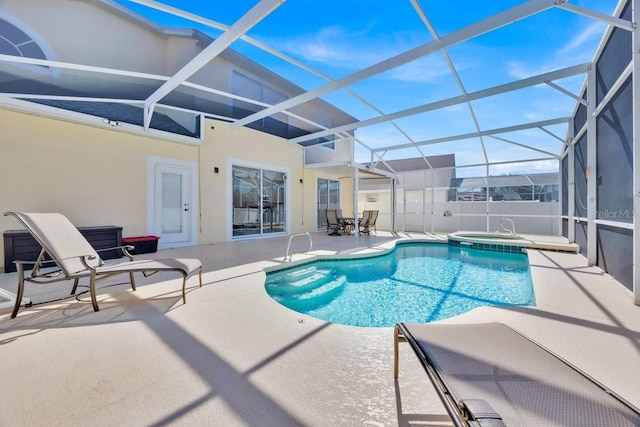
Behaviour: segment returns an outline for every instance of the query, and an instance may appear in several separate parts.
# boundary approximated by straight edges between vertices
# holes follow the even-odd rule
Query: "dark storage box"
[[[140,236],[136,237],[128,237],[122,238],[122,244],[134,246],[134,249],[129,251],[133,255],[137,254],[152,253],[156,252],[158,243],[159,237],[155,236]]]
[[[8,230],[3,233],[4,241],[4,253],[5,273],[16,272],[16,267],[13,261],[35,261],[41,251],[41,247],[28,231],[24,230]],[[78,227],[79,231],[96,250],[107,249],[122,246],[122,227],[116,226],[97,226],[95,227]],[[121,249],[99,252],[101,259],[115,259],[124,256]],[[31,269],[33,265],[25,264],[25,269]]]

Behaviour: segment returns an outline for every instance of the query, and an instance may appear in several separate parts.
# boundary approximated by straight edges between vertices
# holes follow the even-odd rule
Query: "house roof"
[[[455,167],[455,154],[445,154],[443,155],[411,158],[405,159],[396,159],[378,162],[375,165],[376,168],[391,172],[400,172],[417,171],[430,169],[447,168]]]
[[[109,104],[94,105],[96,98],[123,105],[123,118],[139,125],[140,110],[146,110],[151,120],[142,127],[159,126],[171,132],[185,132],[167,121],[168,109],[229,120],[233,128],[250,127],[277,134],[292,144],[304,145],[332,138],[351,138],[355,132],[354,162],[363,163],[382,158],[377,167],[396,159],[432,157],[444,153],[455,154],[457,168],[469,168],[467,175],[477,175],[473,168],[489,169],[489,175],[514,165],[545,165],[550,170],[557,170],[557,160],[564,152],[570,118],[582,101],[585,77],[597,50],[602,48],[607,35],[615,31],[627,32],[633,28],[625,1],[620,1],[614,11],[612,1],[584,0],[578,4],[573,0],[512,0],[489,5],[475,1],[378,3],[363,8],[352,0],[340,3],[348,10],[359,10],[358,15],[335,13],[331,2],[308,4],[278,0],[226,3],[222,9],[172,0],[161,3],[152,1],[81,0],[73,4],[92,4],[166,38],[179,37],[194,39],[204,50],[170,76],[155,76],[83,64],[36,60],[8,55],[0,55],[0,93],[6,99],[37,99],[42,103],[94,113]],[[244,102],[244,108],[227,108],[233,95],[214,87],[199,87],[188,79],[215,57],[223,57],[290,90],[287,98],[264,103]],[[383,27],[385,37],[365,49],[354,50],[347,56],[339,56],[341,46],[360,36],[352,22],[368,19],[372,28]],[[31,63],[62,70],[58,79],[50,79],[30,73],[15,72],[15,64]],[[312,105],[321,106],[340,116],[340,122],[328,123],[317,117],[298,117],[296,111]],[[100,90],[105,85],[96,85],[92,90],[74,91],[73,82],[78,77],[117,82],[118,92]],[[323,37],[337,42],[321,52],[304,50],[318,48]],[[264,118],[280,123],[288,114],[289,126],[261,126]],[[532,55],[540,62],[529,69],[518,68]],[[486,58],[470,57],[470,52],[484,52]],[[523,45],[520,49],[509,42],[517,38]],[[585,36],[595,41],[582,46]],[[167,117],[153,120],[154,114],[163,114]],[[545,32],[531,29],[543,24]]]
[[[474,188],[495,187],[522,187],[533,186],[558,185],[558,173],[534,173],[523,175],[509,175],[482,177],[476,177],[458,178],[453,180],[453,186],[460,188]]]
[[[455,175],[455,155],[451,154],[444,155],[423,157],[406,159],[397,159],[379,163],[374,167],[394,174],[398,181],[399,188],[406,190],[432,188],[449,188]],[[388,180],[372,179],[364,179],[360,181],[359,190],[365,191],[380,190],[384,190],[389,188]],[[371,167],[371,163],[367,166]]]
[[[107,124],[116,125],[123,123],[127,123],[142,126],[144,125],[143,109],[135,106],[120,103],[108,102],[89,102],[57,100],[44,100],[31,100],[38,104],[46,105],[61,109],[103,118]],[[164,132],[191,137],[199,137],[200,133],[200,127],[196,125],[190,130],[186,128],[165,114],[161,113],[157,113],[152,116],[150,127]]]
[[[49,73],[17,73],[13,68],[3,69],[0,57],[0,93],[28,95],[14,98],[24,101],[144,127],[144,101],[173,77],[159,74],[135,73],[130,70],[104,69],[87,64],[65,64],[39,60],[30,62],[53,68],[57,65],[62,65],[56,78],[52,79]],[[200,132],[199,128],[187,129],[162,111],[162,106],[190,113],[195,124],[201,115],[231,121],[250,115],[261,108],[258,103],[238,102],[230,109],[230,98],[224,95],[225,88],[201,88],[181,84],[164,95],[159,103],[159,110],[152,112],[149,128],[179,135],[198,137]],[[164,38],[175,38],[192,39],[199,48],[206,48],[217,39],[195,28],[165,27],[111,0],[78,0],[94,5],[131,23]],[[235,68],[257,76],[267,81],[279,90],[285,90],[292,95],[303,93],[304,89],[280,75],[230,48],[223,50],[216,56],[230,62]],[[302,136],[324,128],[310,119],[291,121],[287,126],[250,123],[247,127],[256,129],[288,139]],[[314,112],[323,111],[341,123],[355,121],[353,117],[326,101],[319,99],[314,101]],[[85,81],[89,78],[95,81],[96,85],[87,86]],[[333,138],[323,138],[303,145],[326,141]],[[282,120],[282,114],[278,114],[276,121]]]

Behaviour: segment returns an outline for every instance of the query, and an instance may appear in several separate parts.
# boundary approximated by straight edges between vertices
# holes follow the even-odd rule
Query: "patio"
[[[8,310],[0,314],[0,374],[6,387],[1,399],[0,425],[248,425],[275,426],[374,425],[378,426],[449,425],[449,418],[408,346],[401,347],[400,382],[393,383],[393,328],[359,328],[327,323],[290,311],[269,298],[264,291],[264,267],[280,264],[288,241],[285,237],[163,250],[149,256],[200,257],[205,267],[203,289],[190,282],[186,306],[181,303],[178,277],[168,275],[141,279],[136,293],[119,281],[99,287],[100,312],[93,312],[87,293],[73,299],[22,309],[16,319],[9,319]],[[484,307],[445,321],[453,323],[497,321],[508,323],[585,371],[639,408],[640,370],[634,368],[640,352],[640,307],[634,306],[631,294],[599,269],[587,266],[583,256],[557,252],[529,251],[529,255],[538,306],[506,309]],[[324,233],[313,234],[315,254],[350,253],[381,250],[397,237],[442,239],[436,235],[379,233],[371,236],[328,236]],[[35,302],[62,297],[70,285],[51,293],[27,285],[26,292]],[[0,275],[0,288],[15,290],[15,273]],[[534,240],[562,240],[555,237],[527,236]]]

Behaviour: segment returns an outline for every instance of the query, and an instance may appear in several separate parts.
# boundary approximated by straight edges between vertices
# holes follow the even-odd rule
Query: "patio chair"
[[[520,425],[595,426],[640,426],[640,411],[573,366],[508,326],[498,323],[472,324],[413,324],[401,323],[396,325],[394,335],[394,376],[397,381],[399,360],[398,342],[408,342],[415,353],[456,426],[516,426]]]
[[[23,296],[25,282],[44,284],[67,280],[74,280],[71,296],[75,294],[80,279],[87,277],[90,283],[89,289],[94,310],[99,311],[96,295],[96,282],[119,274],[128,273],[132,291],[136,290],[133,272],[142,272],[146,277],[161,271],[175,271],[183,275],[182,292],[183,303],[187,303],[185,291],[187,279],[197,273],[202,287],[202,266],[200,260],[181,258],[171,259],[137,260],[127,251],[132,247],[125,246],[103,250],[122,249],[129,261],[106,265],[97,252],[72,223],[60,213],[29,213],[5,212],[4,216],[13,216],[24,226],[40,245],[42,249],[36,261],[15,261],[18,275],[18,291],[11,318],[16,318]],[[33,266],[30,274],[25,276],[25,264]]]
[[[376,223],[379,211],[377,210],[372,210],[370,214],[365,233],[370,234],[372,227],[375,232],[377,235]]]
[[[362,216],[358,221],[358,224],[360,233],[369,233],[369,222],[373,211],[369,210],[364,210]]]
[[[336,209],[336,215],[339,223],[341,223],[344,225],[344,229],[347,234],[351,234],[354,228],[355,222],[354,218],[344,217],[341,209]]]
[[[330,229],[331,233],[328,235],[340,235],[340,230],[345,230],[345,225],[343,221],[340,221],[337,215],[336,210],[326,210],[327,228],[328,232]]]

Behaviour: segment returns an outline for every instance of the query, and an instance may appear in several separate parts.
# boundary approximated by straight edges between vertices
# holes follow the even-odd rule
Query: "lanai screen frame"
[[[288,144],[300,144],[325,137],[347,138],[370,150],[370,164],[385,162],[385,153],[412,147],[422,154],[421,147],[469,138],[479,138],[484,161],[475,166],[486,167],[488,177],[490,167],[496,165],[489,160],[484,145],[484,138],[494,138],[538,152],[541,157],[527,161],[556,159],[562,171],[562,158],[568,155],[567,166],[569,180],[576,175],[573,152],[575,134],[565,138],[546,129],[550,126],[574,121],[574,117],[568,115],[542,121],[524,123],[488,130],[482,129],[477,123],[471,101],[539,85],[546,85],[576,100],[579,105],[587,105],[587,129],[595,129],[596,103],[585,100],[556,83],[559,78],[587,74],[587,86],[593,88],[586,93],[595,93],[595,63],[583,63],[498,86],[469,93],[460,79],[456,67],[448,56],[447,49],[483,34],[552,8],[558,8],[606,23],[609,27],[608,34],[615,29],[631,31],[633,52],[630,64],[624,71],[630,75],[640,67],[639,52],[640,42],[636,25],[640,0],[629,0],[633,10],[631,20],[618,18],[622,1],[613,17],[570,4],[567,0],[531,0],[441,37],[432,25],[417,0],[410,0],[434,40],[338,79],[334,79],[247,36],[247,32],[284,3],[284,0],[262,0],[232,25],[228,26],[149,0],[133,0],[133,2],[215,28],[223,32],[213,42],[172,76],[160,76],[164,83],[146,99],[89,99],[94,102],[117,102],[140,105],[144,108],[144,124],[141,129],[127,129],[131,131],[152,132],[150,128],[151,119],[159,106],[170,109],[176,107],[162,102],[173,90],[186,87],[207,92],[212,89],[191,86],[186,80],[237,40],[241,39],[295,66],[302,68],[327,81],[325,85],[293,97],[275,105],[258,105],[264,109],[241,119],[220,118],[232,122],[231,127],[236,128],[247,126],[259,119],[276,114],[293,114],[288,109],[338,90],[346,91],[380,114],[376,117],[331,128],[290,139]],[[380,109],[353,92],[349,86],[433,53],[443,53],[450,71],[459,85],[461,95],[427,104],[386,114]],[[369,149],[366,142],[350,135],[350,132],[380,123],[390,123],[404,134],[396,120],[455,105],[467,105],[475,123],[475,132],[422,141],[414,141],[407,135],[407,143]],[[586,220],[586,256],[591,264],[598,264],[596,233],[599,225],[630,230],[636,230],[636,213],[640,210],[640,159],[633,150],[633,224],[605,224],[597,218],[596,179],[587,179],[588,209]],[[500,134],[533,128],[540,129],[562,143],[563,151],[557,154],[543,151],[534,146],[506,140]],[[14,63],[43,65],[51,67],[75,69],[90,73],[130,76],[130,72],[83,65],[0,55],[0,61]],[[636,302],[640,304],[640,291],[638,271],[640,267],[640,233],[632,233],[633,263],[633,289]],[[576,224],[583,220],[574,215],[572,206],[575,202],[574,183],[568,182],[566,232],[571,240],[575,240]],[[597,170],[594,161],[597,156],[596,133],[590,130],[587,134],[587,170]],[[28,94],[2,93],[0,100],[6,106],[15,107],[17,100],[30,98],[53,99],[51,97]],[[632,78],[633,105],[632,110],[635,117],[639,114],[640,90],[636,81]],[[637,141],[639,135],[638,124],[633,120],[633,140]],[[234,94],[215,92],[219,95],[234,99]],[[208,116],[207,112],[189,111],[202,117]],[[135,77],[154,78],[159,76],[144,76],[138,73]],[[192,140],[183,139],[178,142],[199,143]],[[87,99],[80,97],[73,100],[81,101]],[[63,100],[68,99],[63,96],[54,98]]]
[[[638,227],[637,216],[640,211],[640,158],[637,148],[639,133],[638,123],[640,88],[635,71],[640,69],[640,38],[634,23],[632,32],[618,28],[609,28],[596,54],[582,91],[583,102],[577,106],[574,112],[566,145],[559,162],[561,174],[562,226],[563,234],[570,240],[580,244],[582,253],[591,265],[596,265],[614,277],[633,293],[635,305],[640,305],[640,257],[640,233],[636,232]],[[633,23],[637,22],[640,11],[640,1],[628,0],[619,3],[615,14]]]

